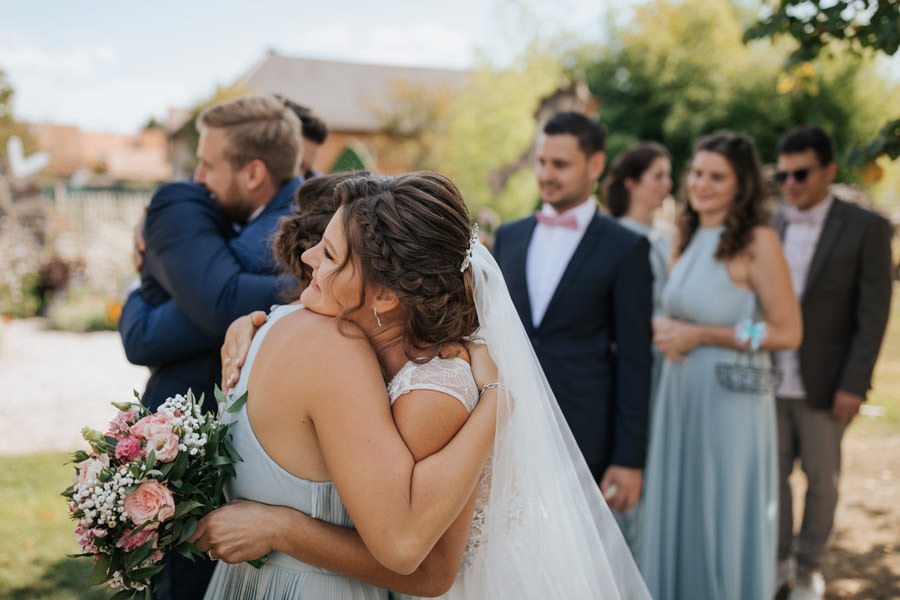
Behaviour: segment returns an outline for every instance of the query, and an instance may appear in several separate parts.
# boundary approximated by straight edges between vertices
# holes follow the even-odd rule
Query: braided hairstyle
[[[476,331],[478,322],[474,299],[471,268],[461,270],[471,239],[469,214],[459,191],[449,179],[437,173],[420,172],[391,177],[371,175],[347,180],[337,186],[335,197],[343,209],[343,225],[348,245],[347,261],[353,260],[359,268],[363,292],[358,305],[343,314],[359,309],[364,304],[367,291],[374,285],[390,289],[398,297],[404,320],[404,350],[407,358],[422,364],[438,355],[445,344],[464,341]]]
[[[323,175],[308,179],[296,191],[294,213],[281,219],[280,230],[274,235],[273,246],[274,254],[283,265],[285,271],[293,275],[297,282],[297,287],[286,294],[296,299],[312,278],[312,268],[300,260],[303,252],[319,243],[327,226],[335,212],[335,189],[338,184],[349,179],[369,174],[364,171],[357,171]]]
[[[737,181],[737,191],[724,221],[724,228],[714,257],[719,260],[724,260],[739,254],[751,241],[753,228],[768,223],[769,217],[765,204],[767,192],[761,171],[761,164],[752,138],[742,133],[724,131],[702,137],[695,144],[693,156],[702,151],[714,152],[725,158],[735,173]],[[678,219],[679,241],[677,252],[679,256],[684,252],[699,226],[699,214],[692,208],[687,196],[686,183],[687,173],[683,180],[680,193],[683,207]]]

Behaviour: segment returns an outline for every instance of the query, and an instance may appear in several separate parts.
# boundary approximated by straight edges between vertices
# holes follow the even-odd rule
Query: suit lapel
[[[776,230],[782,242],[784,241],[787,226],[787,222],[784,216],[783,210],[779,210],[775,215],[773,221],[773,226]]]
[[[840,232],[845,220],[843,202],[835,198],[827,215],[812,258],[805,284],[804,290],[808,290],[812,284],[821,273],[827,261],[828,254],[838,241]]]
[[[601,218],[596,211],[568,264],[567,265],[548,305],[541,322],[541,326],[547,323],[550,316],[566,296],[566,290],[570,291],[575,288],[575,280],[599,239],[602,226]]]
[[[511,271],[507,279],[508,289],[522,321],[525,326],[529,336],[533,334],[535,329],[532,319],[532,312],[527,284],[526,263],[529,246],[537,223],[536,218],[532,215],[523,222],[524,235],[509,237],[510,253],[514,258],[511,264]]]

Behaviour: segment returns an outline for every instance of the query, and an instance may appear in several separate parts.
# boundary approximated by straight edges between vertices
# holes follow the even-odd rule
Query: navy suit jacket
[[[839,389],[865,398],[871,386],[871,379],[886,329],[890,310],[893,275],[891,246],[892,228],[888,221],[876,213],[836,198],[827,214],[808,272],[803,295],[800,300],[803,323],[803,340],[797,351],[806,400],[813,409],[828,410],[832,409],[835,392]],[[787,224],[781,212],[776,216],[775,225],[783,240]]]
[[[191,182],[167,184],[156,191],[148,209],[144,231],[147,244],[141,275],[142,287],[130,294],[123,308],[119,329],[128,359],[132,362],[149,366],[152,371],[143,398],[145,404],[154,410],[167,398],[191,388],[196,395],[205,394],[208,407],[214,406],[212,391],[221,374],[219,351],[228,325],[236,318],[254,310],[268,310],[293,283],[289,276],[278,274],[276,261],[270,249],[270,241],[282,216],[287,215],[300,180],[296,177],[278,191],[259,216],[238,233],[217,208],[205,187]]]
[[[540,324],[536,327],[533,323],[526,277],[526,255],[536,223],[534,215],[502,226],[496,232],[494,254],[503,272],[512,298],[556,399],[595,478],[599,480],[610,464],[643,469],[646,455],[648,411],[651,365],[652,274],[649,262],[649,244],[645,238],[628,230],[606,216],[595,214],[566,269]]]

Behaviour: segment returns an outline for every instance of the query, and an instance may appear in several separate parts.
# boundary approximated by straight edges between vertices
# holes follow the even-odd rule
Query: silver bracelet
[[[481,387],[479,391],[479,399],[484,392],[491,389],[495,389],[506,390],[507,386],[499,382],[490,382]]]

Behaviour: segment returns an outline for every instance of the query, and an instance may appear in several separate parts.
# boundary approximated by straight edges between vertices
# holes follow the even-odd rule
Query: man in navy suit
[[[587,462],[610,506],[623,514],[632,509],[640,498],[646,449],[651,360],[651,293],[652,281],[647,240],[598,213],[593,191],[605,165],[604,130],[598,123],[578,113],[561,113],[548,120],[538,141],[537,179],[543,207],[534,215],[502,226],[496,232],[494,252],[522,321],[562,411]]]
[[[830,186],[837,172],[834,140],[819,126],[803,126],[787,132],[779,142],[776,178],[789,205],[776,216],[776,226],[781,235],[796,294],[801,302],[804,337],[798,350],[774,353],[782,377],[775,394],[778,426],[780,506],[777,583],[779,589],[797,578],[789,597],[793,600],[814,600],[824,597],[825,583],[820,568],[832,532],[837,502],[843,432],[866,398],[889,317],[892,286],[891,225],[884,217],[831,195]],[[801,530],[795,537],[790,476],[797,458],[808,480]]]
[[[292,283],[289,276],[279,276],[270,241],[281,217],[287,214],[301,179],[296,177],[301,145],[300,122],[296,115],[279,100],[268,96],[247,96],[212,106],[197,118],[201,135],[197,152],[199,163],[193,181],[164,185],[155,193],[148,208],[143,232],[146,246],[141,269],[141,288],[129,294],[118,325],[129,361],[150,366],[152,372],[142,399],[153,411],[169,397],[191,388],[196,395],[205,394],[207,408],[214,407],[213,388],[221,373],[219,350],[230,321],[253,310],[265,309],[280,300],[281,291]],[[203,595],[214,565],[212,561],[191,562],[177,556],[169,557],[165,576],[156,598],[193,599]]]

